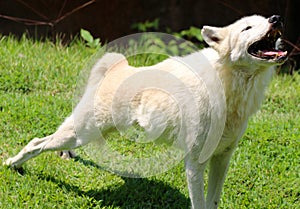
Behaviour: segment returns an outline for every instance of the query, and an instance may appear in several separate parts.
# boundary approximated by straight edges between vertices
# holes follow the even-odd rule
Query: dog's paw
[[[8,158],[7,160],[3,162],[3,166],[6,167],[10,168],[8,167],[14,167],[12,165],[13,161],[12,158]]]
[[[19,165],[17,164],[16,163],[13,159],[14,158],[8,158],[7,160],[3,162],[3,166],[9,168],[17,169],[22,166]]]
[[[25,174],[25,170],[20,166],[16,166],[13,162],[13,160],[14,159],[11,158],[7,159],[7,160],[3,162],[3,166],[7,168],[12,169],[12,170],[17,172],[18,174],[23,175]]]
[[[56,153],[63,159],[68,159],[75,158],[77,156],[75,152],[71,150],[63,150],[65,151],[60,151]]]

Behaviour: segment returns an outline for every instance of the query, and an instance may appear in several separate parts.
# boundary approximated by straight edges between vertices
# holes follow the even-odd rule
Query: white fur
[[[225,93],[227,110],[224,112],[220,111],[226,118],[225,128],[221,139],[211,139],[214,143],[206,146],[202,136],[197,136],[197,140],[191,146],[191,150],[186,157],[185,162],[190,197],[193,209],[217,208],[226,174],[231,156],[239,140],[245,131],[249,117],[258,110],[263,100],[264,92],[272,76],[274,63],[254,58],[246,52],[249,45],[263,37],[271,27],[266,18],[254,15],[255,16],[246,17],[226,27],[220,28],[204,26],[202,33],[205,41],[212,47],[199,52],[203,55],[192,54],[185,57],[180,61],[189,61],[196,57],[201,58],[195,62],[203,72],[203,76],[212,70],[216,70],[221,80]],[[117,118],[125,127],[129,126],[135,121],[147,131],[150,136],[155,137],[161,134],[167,138],[174,137],[178,132],[181,114],[176,107],[178,101],[184,105],[189,103],[185,97],[186,93],[180,87],[175,85],[171,88],[177,95],[176,100],[169,96],[165,92],[153,89],[146,90],[135,97],[130,105],[130,117],[122,117],[122,113],[126,113],[129,109],[124,103],[130,91],[125,86],[121,93],[125,97],[120,97],[118,101],[114,101],[114,96],[119,89],[120,85],[132,76],[149,69],[157,69],[171,74],[180,79],[189,91],[193,92],[193,97],[199,110],[199,116],[206,118],[207,116],[205,112],[209,106],[205,86],[203,82],[196,78],[186,65],[180,64],[174,59],[168,59],[154,66],[148,67],[136,68],[129,66],[124,56],[111,52],[98,61],[92,70],[85,93],[72,114],[64,122],[54,134],[40,139],[34,139],[27,145],[14,157],[7,160],[4,164],[14,167],[19,167],[26,161],[42,152],[50,150],[63,150],[72,149],[86,144],[93,140],[98,135],[94,128],[98,128],[104,133],[109,132],[114,125],[111,109],[113,102],[118,113]],[[189,130],[198,130],[202,133],[207,134],[206,130],[209,122],[205,120],[197,121],[189,121],[190,125]],[[204,182],[203,178],[205,167],[208,162],[210,162],[208,189],[206,199],[204,193]],[[165,81],[158,78],[156,85],[164,85]],[[249,25],[253,27],[250,31],[240,32]],[[148,78],[143,79],[135,85],[142,85]],[[187,111],[185,116],[193,118],[192,113]],[[213,87],[215,82],[211,81],[207,87]],[[203,157],[200,152],[204,146],[204,152]]]

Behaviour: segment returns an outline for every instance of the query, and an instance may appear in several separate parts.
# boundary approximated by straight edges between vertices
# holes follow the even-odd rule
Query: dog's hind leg
[[[43,138],[35,138],[28,143],[17,155],[13,157],[6,160],[4,164],[8,166],[17,168],[21,166],[23,163],[45,151],[55,151],[70,150],[78,147],[83,145],[83,141],[78,138],[74,129],[74,126],[72,116],[65,120],[65,121],[58,129],[54,134],[47,136]],[[85,144],[89,142],[87,139]]]

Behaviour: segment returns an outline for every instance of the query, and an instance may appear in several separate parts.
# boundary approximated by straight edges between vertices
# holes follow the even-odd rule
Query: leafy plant
[[[94,38],[89,31],[82,29],[80,31],[80,36],[85,40],[88,47],[93,48],[99,48],[100,46],[100,39],[98,38],[94,39]]]
[[[146,32],[150,30],[158,30],[159,26],[159,18],[154,19],[156,20],[150,21],[140,22],[132,24],[131,28],[136,29],[141,32]]]
[[[178,32],[172,32],[171,29],[167,28],[166,31],[166,33],[168,33],[180,38],[185,39],[194,43],[199,48],[204,48],[204,42],[203,38],[201,34],[201,29],[197,27],[192,26],[188,29],[182,30]],[[156,31],[159,29],[159,20],[157,17],[155,20],[151,21],[140,22],[136,23],[131,26],[133,29],[137,29],[139,32]]]
[[[199,41],[203,41],[203,38],[201,34],[201,29],[193,26],[192,25],[189,29],[183,30],[178,33],[175,34],[178,35],[181,37],[186,37],[190,39],[192,38],[196,38]]]
[[[203,38],[201,34],[201,29],[197,27],[191,26],[189,29],[183,30],[179,32],[173,34],[176,36],[190,41],[196,44],[199,48],[203,48],[204,46],[204,42]]]

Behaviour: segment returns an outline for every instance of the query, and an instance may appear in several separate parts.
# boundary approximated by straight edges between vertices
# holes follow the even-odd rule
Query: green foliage
[[[140,32],[155,31],[157,31],[159,27],[159,18],[154,19],[156,20],[150,21],[148,20],[144,22],[140,22],[132,24],[131,28],[136,29]]]
[[[98,38],[94,39],[94,38],[89,31],[82,29],[81,28],[80,33],[81,37],[85,40],[88,47],[98,49],[100,46],[100,39]]]
[[[75,160],[63,161],[53,153],[45,153],[38,157],[27,162],[24,166],[24,174],[4,168],[0,163],[0,208],[86,208],[116,209],[121,208],[142,209],[163,208],[178,209],[189,208],[189,201],[183,163],[175,167],[166,173],[151,178],[141,179],[133,179],[123,178],[102,170],[90,161],[82,150],[78,150],[79,157]],[[75,41],[66,47],[48,42],[35,42],[25,39],[18,41],[10,37],[0,37],[0,162],[15,154],[31,139],[35,137],[40,137],[53,133],[56,129],[72,111],[72,100],[78,75],[95,51],[88,48],[80,41]],[[298,208],[300,204],[300,178],[299,174],[300,144],[300,117],[298,113],[300,108],[300,75],[291,76],[276,76],[270,87],[261,111],[251,119],[248,129],[233,157],[222,196],[220,208]],[[138,57],[133,61],[140,67],[145,62],[149,65],[158,61],[155,56],[147,59],[145,55],[143,60]],[[124,142],[121,147],[116,144],[118,150],[129,144]],[[124,147],[120,152],[126,152],[128,147]],[[121,144],[122,138],[117,139]]]
[[[196,38],[199,41],[203,41],[203,39],[201,35],[201,29],[193,26],[192,25],[189,29],[183,30],[178,33],[178,35],[182,37],[186,37],[190,39],[192,38]]]
[[[184,30],[177,32],[179,33],[174,33],[174,35],[190,41],[191,41],[196,44],[200,48],[204,48],[204,42],[203,38],[201,34],[201,29],[193,26],[192,26],[188,29]]]
[[[147,65],[152,65],[152,64],[163,60],[171,56],[182,56],[194,52],[198,50],[191,42],[184,41],[183,39],[172,36],[159,36],[163,34],[150,33],[146,33],[141,35],[138,41],[133,39],[129,41],[129,46],[123,51],[121,50],[123,54],[135,54],[138,52],[144,52],[128,59],[130,63],[136,66]]]
[[[166,33],[171,34],[179,38],[187,40],[193,42],[199,48],[203,48],[204,46],[204,42],[203,38],[201,34],[201,29],[193,26],[192,26],[188,29],[182,30],[178,32],[173,32],[169,29],[166,30]],[[153,21],[148,21],[148,20],[144,22],[139,22],[132,25],[132,28],[135,29],[140,32],[157,31],[159,28],[159,19],[157,18]],[[171,47],[174,47],[172,44],[171,45]]]

